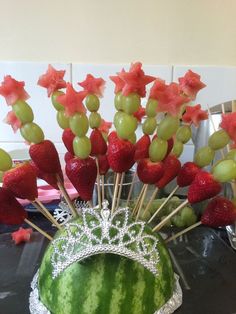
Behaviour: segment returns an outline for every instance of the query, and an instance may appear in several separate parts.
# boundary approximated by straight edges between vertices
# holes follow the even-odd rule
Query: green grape
[[[171,223],[176,226],[176,227],[181,228],[185,226],[185,223],[180,215],[176,214],[178,215],[174,215],[171,219]]]
[[[144,122],[142,126],[143,133],[148,135],[152,135],[154,132],[157,126],[156,118],[149,118],[151,117],[147,118]]]
[[[208,142],[209,147],[214,150],[218,150],[223,148],[229,143],[230,139],[230,138],[225,130],[220,130],[215,132],[209,137]]]
[[[144,214],[144,208],[143,206],[141,213],[141,219],[145,220],[143,221],[148,221],[151,217],[151,213],[148,211],[147,210]]]
[[[26,102],[22,100],[18,100],[12,107],[13,110],[18,119],[23,123],[21,124],[29,123],[33,121],[34,117],[34,116],[33,112],[31,108]]]
[[[177,157],[177,158],[180,157],[183,151],[184,147],[183,143],[181,141],[175,140],[173,147],[171,151],[171,153]]]
[[[156,117],[157,113],[157,108],[158,104],[157,100],[151,99],[149,99],[147,104],[146,107],[146,113],[148,117]]]
[[[236,162],[232,160],[223,160],[218,163],[212,168],[212,173],[214,177],[218,182],[222,182],[222,183],[231,181],[236,179]]]
[[[193,224],[197,221],[197,217],[192,207],[187,206],[185,207],[181,210],[180,215],[183,221],[185,226],[189,226]]]
[[[99,99],[96,95],[92,94],[88,94],[90,95],[87,95],[85,102],[85,104],[87,108],[90,112],[94,112],[98,111],[99,107],[100,107],[100,103]]]
[[[97,112],[91,112],[90,116],[89,117],[89,124],[92,129],[97,128],[100,126],[101,122],[101,117],[99,113]]]
[[[76,136],[73,141],[73,149],[76,156],[82,159],[86,159],[90,155],[91,151],[91,143],[89,138],[85,136],[84,137],[80,137]]]
[[[152,162],[157,162],[163,160],[166,155],[167,151],[168,145],[167,141],[159,138],[157,138],[153,140],[149,147],[149,156]]]
[[[83,113],[76,113],[76,114],[71,117],[70,116],[69,123],[70,127],[73,133],[78,136],[80,137],[84,137],[88,130],[89,126],[88,120],[87,116]]]
[[[63,110],[59,110],[61,111],[57,111],[57,121],[60,127],[63,129],[69,128],[69,120],[70,122],[69,116],[68,118],[65,114],[65,111]]]
[[[214,150],[212,150],[209,146],[205,146],[205,147],[200,148],[196,153],[194,157],[194,161],[198,166],[202,168],[208,165],[213,161],[215,154]]]
[[[179,118],[177,117],[170,116],[166,116],[160,123],[157,129],[157,133],[158,137],[163,139],[166,140],[170,139],[176,132],[179,126]]]
[[[172,225],[171,220],[172,219],[170,219],[166,221],[165,226],[167,227],[171,227],[171,223]],[[167,216],[166,217],[165,215],[161,217],[161,221],[164,220]]]
[[[232,149],[232,150],[228,152],[225,158],[226,159],[231,159],[235,161],[236,161],[236,149]]]
[[[113,121],[113,125],[114,123],[115,128],[117,128],[118,122],[120,118],[124,115],[126,114],[122,111],[117,111],[114,116]]]
[[[180,127],[179,127],[176,133],[176,139],[184,144],[188,142],[190,139],[192,134],[190,126],[185,125]]]
[[[2,182],[3,178],[4,172],[0,171],[0,182]]]
[[[123,139],[128,139],[132,136],[136,129],[138,124],[137,125],[137,120],[134,116],[124,113],[123,114],[119,119],[118,119],[116,128],[118,136]]]
[[[44,134],[42,130],[36,123],[32,122],[31,123],[27,123],[23,125],[20,129],[21,134],[25,140],[31,143],[37,144],[43,141],[44,139]]]
[[[134,133],[127,139],[133,144],[137,143],[136,142],[136,134]]]
[[[57,99],[58,96],[64,95],[65,94],[61,91],[57,91],[53,92],[53,93],[51,97],[51,100],[54,107],[57,111],[63,110],[66,108],[58,102]]]
[[[132,93],[127,96],[123,96],[122,101],[122,105],[123,111],[127,113],[128,114],[132,114],[138,110],[140,106],[141,100],[139,95],[135,93]]]
[[[4,150],[0,148],[0,171],[4,171],[3,172],[8,170],[12,168],[12,160],[9,154]]]
[[[161,206],[165,199],[164,198],[162,199],[155,199],[152,203],[149,209],[150,213],[153,215],[160,206]],[[162,211],[161,212],[162,214]]]
[[[118,111],[123,110],[123,97],[124,97],[121,92],[119,92],[115,95],[114,104],[115,102],[115,107]]]

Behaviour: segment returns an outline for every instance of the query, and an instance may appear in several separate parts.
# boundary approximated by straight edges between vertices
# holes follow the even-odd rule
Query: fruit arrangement
[[[210,118],[209,114],[201,108],[200,104],[193,104],[197,94],[205,85],[200,79],[199,75],[190,70],[175,83],[168,84],[159,78],[145,74],[140,62],[132,63],[128,71],[123,69],[115,75],[110,77],[115,84],[114,102],[116,111],[113,121],[114,129],[110,131],[112,124],[103,120],[99,112],[100,99],[103,95],[105,81],[88,74],[84,81],[79,83],[79,91],[69,82],[64,81],[65,71],[59,71],[49,65],[48,70],[38,79],[38,85],[47,89],[47,94],[57,112],[56,117],[59,126],[62,130],[62,140],[67,150],[65,157],[65,169],[62,169],[57,151],[54,144],[44,136],[43,130],[34,121],[34,114],[30,106],[26,101],[30,97],[24,88],[25,84],[7,75],[0,86],[0,93],[12,109],[7,115],[5,121],[10,124],[15,132],[19,129],[22,136],[29,146],[31,162],[13,166],[9,154],[0,148],[0,170],[3,174],[3,185],[0,189],[0,223],[13,224],[27,223],[49,239],[50,243],[43,259],[31,298],[31,312],[35,313],[35,303],[41,309],[38,313],[48,310],[54,313],[108,314],[120,312],[124,313],[149,314],[158,313],[171,303],[173,312],[181,303],[180,289],[173,273],[169,256],[164,243],[157,231],[169,224],[187,228],[166,240],[166,243],[202,224],[211,227],[225,226],[236,222],[235,197],[230,200],[218,195],[222,190],[222,184],[230,183],[235,194],[236,164],[236,112],[223,114],[220,129],[215,131],[209,138],[207,146],[199,149],[194,156],[194,160],[181,165],[179,158],[184,150],[184,146],[191,138],[193,127],[198,127],[201,121]],[[67,203],[70,211],[71,219],[65,226],[61,226],[38,199],[37,186],[37,176],[61,192]],[[28,199],[59,230],[54,239],[29,221],[27,213],[16,198]],[[78,192],[80,198],[86,205],[79,211],[69,196],[64,186],[64,177],[65,173]],[[114,174],[112,201],[110,209],[105,201],[105,191],[104,176],[109,172]],[[134,173],[124,209],[121,205],[121,197],[126,173],[132,169]],[[176,178],[177,185],[167,198],[160,200],[156,198],[158,191]],[[191,205],[207,200],[208,203],[199,222]],[[179,187],[188,187],[187,200],[181,200],[174,196]],[[141,184],[141,190],[137,199],[132,198],[132,192],[137,178]],[[145,97],[147,84],[152,84],[145,108],[141,107],[141,99]],[[214,155],[220,149],[223,158],[212,166]],[[136,131],[141,122],[143,135],[137,140]],[[97,189],[97,204],[93,204],[93,194],[96,183]],[[150,187],[155,190],[149,198]],[[212,165],[210,172],[203,168]],[[131,308],[131,303],[135,300],[135,306]],[[229,151],[225,155],[225,146]]]

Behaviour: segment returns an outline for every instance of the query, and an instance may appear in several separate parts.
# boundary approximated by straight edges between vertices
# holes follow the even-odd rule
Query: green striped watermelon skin
[[[40,299],[52,314],[152,314],[168,301],[173,292],[174,280],[172,266],[168,252],[160,236],[158,234],[160,241],[158,245],[160,260],[158,267],[159,276],[154,276],[151,272],[138,263],[127,258],[111,254],[102,254],[91,257],[82,262],[78,262],[71,265],[62,273],[54,279],[52,277],[51,255],[53,251],[52,245],[49,246],[45,254],[39,270],[39,289]],[[149,235],[151,230],[147,230]]]

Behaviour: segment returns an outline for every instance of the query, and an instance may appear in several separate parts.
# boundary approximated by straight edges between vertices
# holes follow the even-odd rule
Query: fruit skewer
[[[162,221],[156,226],[152,229],[155,231],[160,230],[170,218],[176,214],[180,210],[189,203],[191,204],[199,202],[208,199],[217,195],[221,190],[221,183],[231,182],[231,181],[236,179],[236,162],[233,160],[222,160],[212,168],[212,174],[205,171],[201,170],[197,173],[193,181],[189,187],[188,192],[187,199]]]
[[[20,130],[22,136],[27,142],[31,144],[29,151],[32,160],[34,161],[35,167],[37,169],[43,174],[43,179],[47,181],[47,178],[50,178],[50,183],[52,181],[56,181],[56,175],[59,174],[63,178],[58,154],[55,147],[53,143],[47,140],[44,140],[44,134],[41,128],[37,124],[33,122],[34,118],[34,115],[32,110],[25,100],[29,98],[29,96],[24,89],[24,82],[19,82],[14,79],[10,76],[6,76],[0,87],[0,93],[6,100],[7,104],[12,105],[12,111],[9,112],[5,121],[13,127],[14,131]],[[42,204],[39,205],[42,207]]]
[[[16,199],[12,193],[7,189],[1,187],[0,190],[0,222],[6,224],[15,225],[21,224],[24,222],[26,223],[35,229],[44,236],[51,241],[52,237],[28,219],[28,215],[24,208],[23,207]]]
[[[223,197],[216,197],[209,202],[202,216],[200,221],[179,232],[165,240],[166,244],[173,240],[195,228],[201,225],[202,224],[207,226],[216,228],[218,227],[222,227],[233,224],[236,220],[236,208],[234,204],[230,201],[227,199]]]
[[[102,208],[101,187],[101,183],[99,166],[98,157],[101,155],[105,155],[107,151],[107,145],[105,140],[102,134],[99,129],[102,122],[102,118],[98,111],[100,106],[100,102],[99,97],[103,97],[103,93],[105,86],[105,81],[101,78],[95,78],[92,74],[87,74],[86,79],[82,82],[78,83],[84,90],[87,94],[85,100],[85,104],[87,108],[90,112],[89,121],[89,125],[92,130],[90,135],[91,147],[91,155],[95,157],[97,169],[97,190],[98,202],[99,208]]]
[[[206,112],[202,110],[200,105],[197,105],[192,107],[188,106],[185,106],[185,113],[182,117],[182,119],[186,124],[179,127],[176,133],[176,137],[174,145],[171,153],[178,157],[182,154],[183,150],[183,145],[187,143],[190,139],[192,134],[190,126],[193,124],[197,127],[198,127],[201,120],[205,120],[208,116]],[[148,221],[151,222],[154,217],[160,212],[163,207],[167,204],[169,200],[172,196],[178,190],[179,186],[179,185],[177,185],[170,194],[169,196],[157,211],[157,213],[154,213],[152,218]],[[148,210],[151,205],[151,202],[149,202],[145,210],[146,211]],[[151,198],[151,199],[155,199],[155,194]],[[180,185],[181,187],[185,186],[187,185]],[[157,193],[155,190],[153,194],[156,192]]]
[[[153,81],[155,77],[147,76],[142,69],[142,64],[137,62],[138,63],[131,64],[129,71],[122,70],[117,76],[110,76],[111,80],[115,83],[115,105],[117,112],[114,117],[114,123],[117,133],[117,137],[112,139],[109,143],[108,148],[108,159],[111,167],[114,172],[118,172],[116,184],[120,184],[121,173],[128,171],[134,164],[134,155],[135,151],[134,144],[136,141],[136,137],[135,133],[138,123],[137,119],[134,115],[141,108],[141,97],[145,97],[146,93],[146,85]],[[116,201],[114,200],[117,196],[116,192],[118,191],[115,185],[114,192],[114,197],[113,199],[112,210],[114,212]],[[118,157],[122,160],[119,163]],[[122,188],[121,183],[119,188]]]
[[[57,121],[59,126],[65,131],[69,127],[69,118],[66,114],[64,106],[57,101],[58,96],[64,95],[64,93],[61,89],[66,87],[66,83],[64,79],[65,70],[57,70],[50,65],[49,65],[46,73],[40,76],[38,81],[38,85],[42,87],[47,89],[47,93],[48,97],[51,97],[51,101],[53,105],[57,112]],[[74,217],[76,217],[77,213],[75,208],[65,188],[60,176],[56,175],[57,185],[61,193],[69,207]]]

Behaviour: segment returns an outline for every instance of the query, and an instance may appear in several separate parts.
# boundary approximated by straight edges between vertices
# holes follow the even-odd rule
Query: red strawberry
[[[149,156],[149,147],[151,142],[150,139],[149,135],[143,135],[137,142],[135,145],[135,151],[134,160],[137,161],[142,159],[150,157]]]
[[[73,155],[74,155],[73,145],[73,141],[75,137],[74,133],[71,131],[72,130],[68,128],[64,130],[62,136],[62,140],[64,144],[68,151],[69,152]]]
[[[74,158],[74,155],[72,154],[68,151],[67,153],[66,151],[64,158],[66,164],[70,159]]]
[[[186,162],[182,167],[179,172],[177,178],[177,183],[180,187],[184,187],[190,185],[193,181],[196,175],[200,169],[194,162]]]
[[[134,159],[135,149],[134,145],[130,142],[129,141],[117,138],[111,141],[108,146],[107,157],[108,157],[108,161],[112,170],[115,172],[120,173],[128,171],[133,165],[134,163]]]
[[[112,142],[114,140],[118,139],[118,136],[116,131],[113,131],[109,134],[108,139],[108,143]]]
[[[69,160],[67,164],[66,165],[66,173],[69,179],[75,188],[78,192],[80,197],[85,201],[88,201],[92,199],[93,192],[94,186],[96,179],[97,173],[97,169],[95,160],[93,158],[89,157],[85,159],[82,159],[75,157],[73,159]]]
[[[101,155],[99,156],[98,157],[99,171],[100,175],[105,175],[108,171],[110,167],[107,157],[107,155]]]
[[[233,224],[236,220],[236,208],[232,202],[227,199],[223,197],[217,197],[213,199],[209,202],[209,203],[202,215],[201,220],[202,224],[206,225],[210,227],[214,227],[225,226]]]
[[[18,202],[12,193],[8,190],[4,188],[0,188],[0,223],[12,225],[15,224],[21,224],[25,221],[23,220],[28,216],[22,205]]]
[[[162,176],[164,173],[164,166],[163,162],[153,162],[149,159],[147,158],[139,161],[137,168],[137,173],[140,180],[141,181],[146,184],[153,184],[157,182]]]
[[[105,155],[107,151],[107,145],[101,133],[98,129],[94,129],[91,133],[90,135],[91,145],[92,146],[91,153],[92,156]]]
[[[35,164],[32,160],[30,163],[32,167],[33,167],[37,177],[45,181],[46,182],[55,189],[59,190],[58,186],[57,181],[58,183],[57,177],[55,173],[45,173],[40,170]],[[62,182],[64,181],[63,175],[62,171],[59,173],[58,174]]]
[[[164,166],[164,174],[160,180],[156,183],[156,185],[159,189],[163,188],[171,181],[177,176],[181,168],[181,164],[179,160],[173,155],[168,155],[164,161],[163,160]]]
[[[36,165],[42,172],[51,173],[58,173],[61,171],[61,167],[58,153],[56,149],[54,144],[50,141],[48,140],[44,140],[44,141],[38,144],[34,144],[30,146],[29,153],[32,159]]]
[[[195,178],[189,187],[188,194],[188,200],[191,204],[194,203],[200,202],[204,200],[209,199],[212,197],[216,196],[221,190],[221,184],[214,179],[213,175],[205,171],[201,170],[196,174]]]
[[[37,184],[37,179],[35,171],[33,167],[28,163],[23,163],[25,164],[20,164],[15,167],[4,173],[3,180],[3,187],[9,189],[14,195],[16,197],[23,199],[27,199],[32,201],[36,199],[38,197]]]

